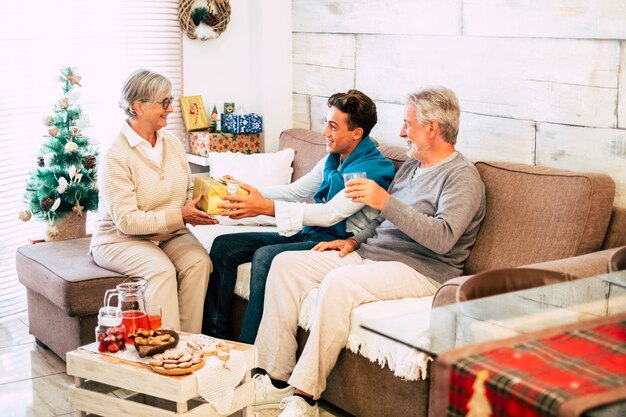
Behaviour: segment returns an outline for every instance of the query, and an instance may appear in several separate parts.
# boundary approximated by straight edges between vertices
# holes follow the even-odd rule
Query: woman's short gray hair
[[[442,136],[447,143],[456,144],[460,121],[460,108],[458,100],[454,92],[451,90],[441,86],[428,86],[414,92],[409,95],[408,100],[408,104],[415,106],[417,119],[420,124],[428,122],[437,121],[439,124]]]
[[[172,84],[167,78],[160,74],[144,69],[138,69],[129,75],[122,88],[121,95],[120,106],[129,117],[133,117],[137,115],[132,106],[133,103],[138,100],[152,100],[162,96],[168,96],[171,94]]]

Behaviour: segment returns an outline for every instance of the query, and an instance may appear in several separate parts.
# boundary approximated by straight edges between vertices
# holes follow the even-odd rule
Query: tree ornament
[[[56,137],[59,131],[56,127],[52,126],[48,131],[49,135],[53,137]]]
[[[52,225],[48,227],[46,232],[49,239],[54,239],[58,236],[59,232],[58,227],[54,225]]]
[[[57,192],[57,193],[62,194],[67,190],[69,184],[65,178],[66,177],[60,177],[58,181]]]
[[[40,202],[40,206],[43,211],[49,211],[52,206],[54,203],[54,202],[49,196],[45,196]]]
[[[82,135],[81,129],[77,126],[71,126],[70,128],[70,132],[73,137],[81,137]]]
[[[69,105],[69,100],[65,97],[61,99],[60,99],[58,103],[59,108],[64,109],[68,109]]]
[[[46,126],[52,126],[54,123],[54,119],[52,116],[48,115],[43,118],[43,124]]]
[[[83,158],[83,165],[86,169],[90,170],[96,167],[97,165],[97,160],[95,156],[93,155],[87,155],[87,156]]]
[[[75,204],[72,208],[72,211],[76,213],[79,217],[83,217],[83,208],[85,207],[80,205],[78,199]]]
[[[43,156],[44,163],[44,166],[50,166],[53,159],[55,155],[53,154],[55,153],[49,153]]]
[[[65,144],[64,149],[65,153],[70,153],[77,152],[78,150],[78,146],[75,142],[69,141]]]
[[[67,78],[71,85],[76,85],[81,86],[80,81],[82,78],[83,77],[73,74],[71,76],[70,74]]]
[[[73,103],[77,101],[81,94],[78,92],[69,92],[65,94],[65,97],[70,101],[68,102]]]
[[[43,167],[45,166],[45,162],[43,156],[38,156],[37,159],[37,164],[39,167]]]
[[[57,198],[54,202],[51,208],[50,209],[51,212],[57,212],[55,211],[59,208],[61,201],[61,199],[59,198]]]
[[[32,216],[32,214],[30,210],[24,210],[19,213],[19,219],[24,222],[26,222],[30,220]]]
[[[85,129],[90,126],[90,121],[88,115],[81,114],[81,117],[75,121],[75,125],[79,126],[81,129]],[[94,142],[97,143],[97,142],[98,141]]]

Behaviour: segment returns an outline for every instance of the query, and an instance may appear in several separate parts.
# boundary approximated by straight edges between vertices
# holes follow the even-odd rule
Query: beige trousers
[[[355,251],[341,259],[336,251],[300,251],[296,252],[283,252],[274,258],[268,277],[265,296],[264,312],[255,344],[258,350],[259,366],[267,371],[272,377],[287,381],[293,386],[319,399],[326,386],[326,379],[334,366],[341,351],[346,347],[350,328],[350,315],[353,308],[368,302],[434,295],[437,288],[424,276],[401,262],[375,262],[363,259]],[[309,338],[303,351],[296,364],[297,343],[296,338],[298,318],[302,301],[312,288],[319,287]]]
[[[162,305],[162,327],[193,333],[200,333],[202,324],[204,301],[208,285],[209,276],[212,270],[212,263],[206,250],[192,233],[186,233],[161,242],[158,246],[149,240],[138,240],[101,245],[92,248],[92,254],[96,263],[102,267],[131,276],[139,276],[147,279],[146,296],[146,303]]]

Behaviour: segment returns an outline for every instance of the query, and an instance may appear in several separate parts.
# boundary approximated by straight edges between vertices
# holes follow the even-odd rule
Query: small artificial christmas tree
[[[34,215],[48,223],[46,240],[77,237],[76,235],[66,236],[59,225],[60,221],[70,218],[82,225],[82,235],[86,234],[84,228],[85,221],[83,212],[97,210],[98,200],[98,192],[96,180],[97,166],[97,152],[92,148],[89,138],[83,135],[80,126],[84,125],[81,121],[82,112],[80,106],[75,103],[80,94],[71,92],[76,85],[80,86],[81,77],[77,75],[74,68],[67,67],[61,69],[59,80],[62,84],[63,95],[54,106],[54,115],[45,116],[43,121],[48,129],[45,142],[41,149],[37,158],[38,169],[32,173],[26,187],[25,198],[29,208],[21,212],[19,216],[23,221],[28,221]]]
[[[216,106],[214,105],[210,115],[209,130],[209,132],[213,132],[211,133],[217,132],[217,124],[218,114]]]

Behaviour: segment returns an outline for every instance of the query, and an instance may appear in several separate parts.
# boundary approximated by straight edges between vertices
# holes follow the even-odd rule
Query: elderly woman
[[[139,276],[147,279],[146,298],[148,303],[162,305],[163,326],[194,333],[201,332],[204,299],[212,266],[209,256],[205,249],[185,225],[204,225],[218,223],[215,219],[194,207],[201,197],[192,200],[192,183],[189,168],[181,142],[163,129],[167,124],[167,117],[172,111],[171,82],[162,75],[146,70],[137,70],[129,76],[123,87],[121,105],[128,117],[122,125],[120,134],[101,159],[99,176],[100,218],[96,225],[91,242],[91,253],[96,263],[102,267],[130,276]]]

